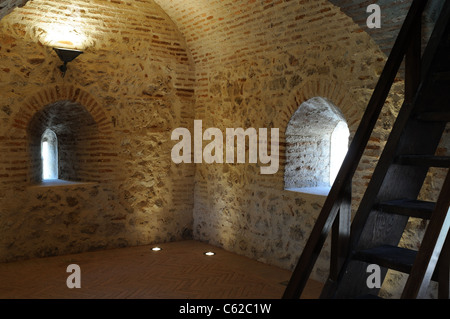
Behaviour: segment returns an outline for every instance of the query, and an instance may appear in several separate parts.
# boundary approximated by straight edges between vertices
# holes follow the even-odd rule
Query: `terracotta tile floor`
[[[239,299],[277,299],[281,297],[291,273],[285,270],[258,262],[197,241],[184,241],[161,244],[162,250],[156,253],[151,250],[152,246],[142,246],[36,259],[17,262],[0,264],[0,299],[6,299],[118,299],[222,299],[226,298]],[[78,264],[81,270],[81,288],[68,289],[66,281],[71,274],[65,271],[70,264]],[[318,297],[322,284],[311,281],[308,285],[303,298],[314,299]],[[209,257],[202,253],[213,250],[217,254]]]

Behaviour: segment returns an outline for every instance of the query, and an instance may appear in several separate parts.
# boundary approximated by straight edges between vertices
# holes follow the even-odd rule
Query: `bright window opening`
[[[346,122],[340,121],[335,128],[331,136],[330,162],[330,187],[334,182],[343,162],[348,151],[348,146],[350,133]]]
[[[52,130],[48,129],[43,133],[41,140],[41,150],[42,172],[42,180],[47,180],[58,179],[58,151],[57,138],[55,133]]]
[[[287,126],[285,134],[286,138],[286,162],[284,176],[286,190],[319,195],[328,195],[348,151],[350,132],[345,118],[341,110],[330,101],[321,97],[314,97],[302,103],[292,116]]]

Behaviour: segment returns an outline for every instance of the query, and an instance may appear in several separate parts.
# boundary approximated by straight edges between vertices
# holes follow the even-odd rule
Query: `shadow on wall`
[[[370,35],[387,57],[393,46],[403,22],[412,3],[412,0],[379,0],[375,2],[381,7],[381,28],[367,28],[366,21],[367,23],[368,14],[365,9],[376,1],[370,0],[328,0],[334,5],[338,7],[357,24]],[[436,21],[444,3],[444,0],[428,0],[427,7],[425,11],[423,27],[423,43],[426,43],[432,32],[432,27]]]

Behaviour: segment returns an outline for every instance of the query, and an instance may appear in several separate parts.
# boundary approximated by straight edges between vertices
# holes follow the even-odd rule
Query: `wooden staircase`
[[[329,277],[322,292],[321,298],[357,298],[366,294],[377,295],[379,288],[369,288],[366,283],[368,275],[367,266],[371,263],[381,267],[381,281],[389,268],[409,274],[408,279],[401,298],[420,298],[424,296],[431,280],[439,282],[439,298],[449,298],[450,235],[448,236],[450,221],[449,207],[450,203],[450,177],[448,173],[436,202],[420,201],[418,197],[430,167],[450,168],[450,157],[434,156],[450,116],[450,0],[446,0],[431,37],[422,55],[421,20],[427,0],[414,0],[376,87],[338,175],[308,240],[283,296],[286,299],[299,298],[304,288],[328,235],[332,233],[332,240]],[[353,176],[403,60],[405,61],[405,100],[365,193],[351,223],[351,188]],[[428,225],[418,251],[397,247],[410,216],[428,220]]]

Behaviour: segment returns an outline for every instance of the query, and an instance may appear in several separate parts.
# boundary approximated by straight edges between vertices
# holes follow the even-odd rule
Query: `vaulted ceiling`
[[[251,22],[253,13],[261,14],[261,11],[281,3],[281,1],[271,3],[267,1],[234,1],[212,0],[154,0],[174,22],[185,37],[188,44],[192,45],[194,59],[200,48],[196,41],[199,37],[214,33],[214,38],[228,37],[232,30],[240,25],[239,19],[244,19]],[[374,39],[384,53],[389,54],[397,34],[413,0],[381,0],[377,1],[382,10],[382,29],[369,29],[366,25],[367,14],[367,6],[375,2],[371,0],[328,0],[334,5],[338,7]],[[17,7],[25,5],[29,0],[5,0],[0,5],[0,19],[9,13]],[[426,18],[426,22],[435,20],[440,7],[444,0],[433,0],[429,2]],[[424,35],[429,37],[429,30],[425,29]],[[270,19],[270,9],[267,14]],[[105,0],[113,2],[117,0]]]

